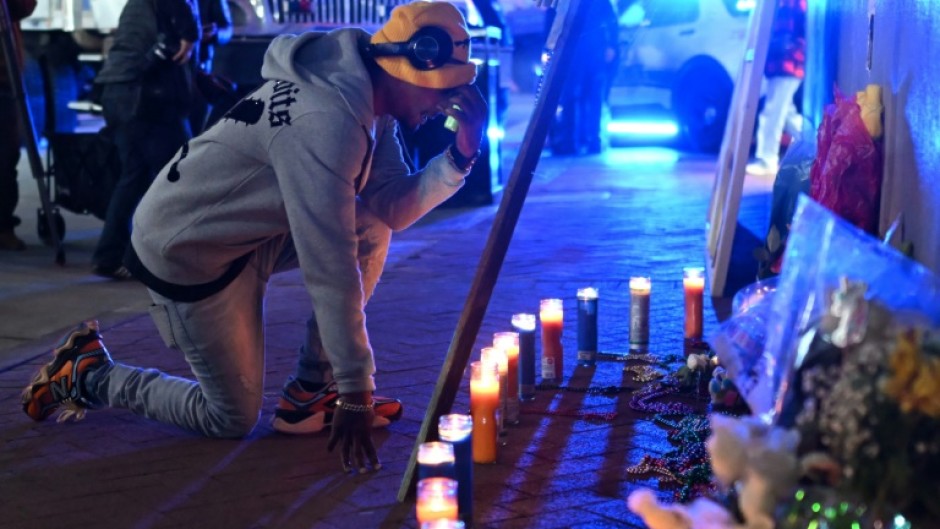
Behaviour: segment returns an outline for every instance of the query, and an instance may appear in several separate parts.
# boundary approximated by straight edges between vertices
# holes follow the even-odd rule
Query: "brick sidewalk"
[[[0,440],[0,519],[3,527],[14,529],[77,527],[114,528],[415,528],[414,505],[395,501],[399,485],[492,222],[495,207],[440,211],[396,237],[386,274],[367,310],[370,335],[376,353],[380,393],[398,397],[405,403],[405,418],[375,436],[384,467],[377,475],[342,476],[337,455],[325,453],[326,435],[295,439],[275,434],[269,424],[279,389],[292,370],[310,306],[297,272],[277,276],[270,287],[267,308],[267,373],[264,417],[251,437],[240,441],[209,440],[118,410],[93,411],[80,423],[32,423],[20,412],[19,391],[42,360],[38,359],[0,372]],[[566,299],[564,345],[569,386],[638,386],[617,362],[601,361],[595,369],[575,368],[575,289],[590,285],[600,288],[600,348],[606,351],[625,352],[628,306],[627,280],[633,274],[653,277],[652,353],[681,353],[682,313],[681,268],[703,263],[704,223],[714,169],[712,159],[683,159],[671,164],[672,150],[619,149],[602,158],[542,159],[476,345],[481,348],[494,331],[507,330],[511,313],[536,310],[541,297],[562,297]],[[637,527],[640,522],[626,510],[624,498],[637,485],[655,486],[654,479],[633,480],[623,470],[646,453],[668,450],[664,431],[629,409],[627,393],[612,397],[581,393],[541,391],[536,401],[525,406],[521,425],[511,428],[497,465],[475,467],[475,528]],[[185,377],[189,370],[179,353],[165,349],[149,317],[138,316],[104,330],[105,340],[117,362],[155,367]],[[582,410],[618,413],[612,421],[587,421],[564,415]],[[468,409],[466,380],[453,411]],[[706,333],[717,325],[710,305],[706,313]],[[42,354],[51,344],[36,344],[29,356]]]

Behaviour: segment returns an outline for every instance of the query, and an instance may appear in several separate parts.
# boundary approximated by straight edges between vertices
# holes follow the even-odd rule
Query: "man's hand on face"
[[[381,466],[373,443],[371,434],[372,426],[375,415],[372,407],[372,396],[368,391],[359,393],[341,394],[334,412],[330,436],[327,448],[331,453],[337,444],[340,444],[340,457],[344,472],[348,472],[358,469],[359,473],[366,473],[369,469],[367,462],[371,464],[372,470],[379,470]]]
[[[466,85],[454,89],[453,94],[441,104],[440,112],[457,120],[459,125],[456,135],[455,144],[457,148],[465,157],[470,158],[480,149],[483,133],[486,127],[487,113],[487,105],[479,89],[472,85]]]

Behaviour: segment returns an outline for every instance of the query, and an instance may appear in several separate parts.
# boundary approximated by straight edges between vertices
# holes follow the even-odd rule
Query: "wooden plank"
[[[558,104],[564,79],[572,60],[571,36],[579,33],[584,21],[589,2],[598,0],[569,0],[568,5],[562,2],[552,28],[558,39],[537,96],[536,103],[492,226],[433,394],[416,441],[398,493],[398,501],[404,501],[414,493],[416,482],[417,454],[420,444],[437,438],[437,421],[440,416],[449,413],[454,401],[507,251]]]
[[[707,221],[706,257],[708,277],[713,297],[724,297],[733,242],[736,229],[748,155],[754,132],[754,127],[775,9],[775,1],[758,2],[750,20],[745,56],[737,77],[727,124],[717,165]]]

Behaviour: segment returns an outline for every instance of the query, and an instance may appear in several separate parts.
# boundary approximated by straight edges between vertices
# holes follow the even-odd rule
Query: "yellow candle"
[[[488,363],[496,364],[498,372],[501,377],[508,374],[508,356],[503,348],[493,347],[486,347],[481,350],[481,362],[485,364]]]
[[[508,383],[506,416],[505,421],[511,424],[517,424],[519,421],[519,344],[519,333],[515,332],[499,332],[494,334],[494,347],[503,350],[507,358],[507,373]]]
[[[436,520],[458,520],[457,493],[457,483],[454,479],[436,477],[419,480],[418,485],[416,507],[416,516],[419,524]]]
[[[703,268],[684,268],[683,284],[685,303],[685,330],[684,335],[686,339],[701,339],[703,335],[703,296],[705,281]]]
[[[498,366],[492,363],[472,362],[471,367],[470,395],[471,399],[471,412],[473,423],[472,443],[473,447],[473,460],[477,463],[494,463],[496,459],[497,437],[497,411],[499,407],[499,383]]]

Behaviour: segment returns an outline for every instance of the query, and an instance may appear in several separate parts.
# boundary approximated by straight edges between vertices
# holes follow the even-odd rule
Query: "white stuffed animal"
[[[639,515],[650,529],[733,529],[735,525],[731,514],[721,506],[709,500],[701,498],[695,500],[689,504],[663,504],[658,501],[654,492],[648,489],[642,488],[629,495],[627,502],[630,510]]]
[[[711,433],[705,444],[710,456],[712,472],[720,485],[727,489],[740,479],[744,477],[748,462],[747,449],[751,443],[752,437],[761,433],[763,425],[753,420],[738,419],[716,414],[709,416]]]
[[[771,428],[762,437],[754,438],[747,450],[748,465],[745,477],[739,484],[739,507],[748,529],[774,529],[773,514],[776,506],[790,494],[797,483],[800,469],[796,451],[799,440],[798,431],[779,428]]]
[[[712,471],[717,481],[724,487],[737,487],[739,497],[739,507],[745,522],[744,529],[773,529],[773,512],[778,502],[792,492],[798,477],[799,465],[795,454],[800,435],[795,431],[773,428],[752,417],[736,419],[713,414],[710,418],[712,433],[706,443],[711,460]]]

